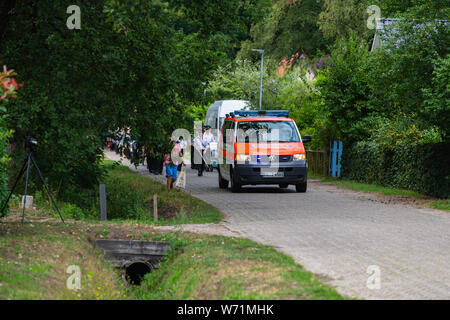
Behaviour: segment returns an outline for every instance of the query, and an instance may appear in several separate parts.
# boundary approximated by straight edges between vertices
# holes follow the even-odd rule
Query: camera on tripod
[[[38,143],[37,139],[30,136],[26,136],[25,141],[25,148],[30,151],[35,152],[36,152],[38,144]]]
[[[33,154],[37,149],[38,143],[37,139],[30,136],[26,136],[25,141],[25,148],[28,152],[28,156],[24,160],[24,162],[15,182],[9,194],[0,211],[0,218],[4,216],[4,212],[20,178],[26,173],[25,188],[22,213],[22,226],[24,223],[24,218],[26,205],[26,201],[29,178],[30,169],[30,165],[33,164],[37,172],[39,177],[43,184],[51,200],[63,223],[65,222],[57,206],[41,172],[34,158]]]

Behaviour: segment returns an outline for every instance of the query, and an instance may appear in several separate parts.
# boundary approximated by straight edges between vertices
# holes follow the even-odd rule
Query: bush
[[[450,170],[447,164],[450,157],[450,143],[403,143],[393,147],[384,147],[376,142],[363,142],[358,142],[343,152],[343,177],[354,180],[367,183],[373,183],[381,185],[412,190],[428,195],[443,198],[450,198]]]
[[[4,66],[2,71],[0,71],[0,206],[3,206],[3,201],[5,201],[9,191],[8,184],[8,169],[7,164],[9,160],[7,153],[7,140],[11,137],[12,131],[7,129],[6,112],[5,102],[11,97],[16,97],[16,90],[23,85],[19,85],[13,76],[17,74],[12,70],[7,70],[7,66]],[[0,217],[3,215],[0,211]]]
[[[145,213],[143,208],[145,200],[143,194],[132,187],[128,181],[119,176],[109,175],[106,181],[107,191],[107,211],[108,219],[138,219],[143,217]]]

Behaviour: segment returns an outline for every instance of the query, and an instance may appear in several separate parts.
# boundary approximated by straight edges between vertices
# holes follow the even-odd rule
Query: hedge
[[[416,191],[423,194],[441,198],[450,198],[450,142],[433,144],[413,143],[403,144],[392,147],[385,147],[373,142],[357,142],[352,146],[345,148],[342,158],[342,177],[346,179],[356,180],[356,181]]]

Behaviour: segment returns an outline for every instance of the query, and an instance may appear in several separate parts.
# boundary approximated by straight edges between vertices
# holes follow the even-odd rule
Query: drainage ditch
[[[140,285],[142,280],[146,274],[159,267],[159,262],[171,249],[171,244],[166,242],[152,241],[126,240],[113,240],[100,239],[96,240],[91,240],[95,248],[101,249],[105,257],[113,266],[122,270],[122,278],[126,285]]]

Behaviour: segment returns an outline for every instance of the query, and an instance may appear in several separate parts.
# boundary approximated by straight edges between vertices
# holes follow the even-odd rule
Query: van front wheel
[[[218,169],[218,178],[219,188],[223,189],[227,189],[228,187],[229,182],[225,179],[222,178],[220,171],[220,169]]]
[[[305,193],[307,190],[307,183],[305,180],[305,182],[297,184],[296,185],[296,192]]]
[[[231,174],[231,190],[233,193],[237,193],[241,191],[241,185],[237,182],[236,181],[238,180],[236,175],[234,171],[232,171]]]

